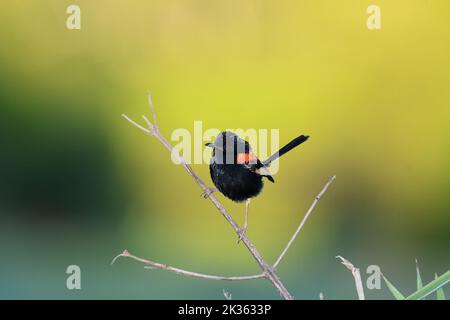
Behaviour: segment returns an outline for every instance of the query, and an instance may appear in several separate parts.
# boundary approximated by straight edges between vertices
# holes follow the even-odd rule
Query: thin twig
[[[354,278],[357,292],[359,300],[365,300],[364,291],[362,283],[362,281],[359,269],[355,267],[354,266],[351,262],[339,255],[335,257],[339,259],[340,259],[343,265],[345,266],[351,271]]]
[[[147,266],[149,266],[152,268],[160,269],[172,272],[178,274],[191,277],[203,279],[213,280],[236,281],[252,280],[256,279],[260,279],[265,277],[265,275],[261,273],[261,274],[245,276],[224,276],[204,274],[185,270],[174,267],[149,260],[138,257],[130,253],[125,249],[121,254],[117,255],[112,261],[111,264],[114,264],[118,258],[123,257],[130,258],[143,263]]]
[[[303,227],[306,221],[310,215],[321,198],[327,190],[330,185],[336,178],[336,176],[333,176],[325,185],[316,197],[314,201],[308,210],[297,229],[285,247],[276,261],[273,265],[273,269],[276,269],[291,245],[296,238]]]
[[[273,285],[284,299],[292,301],[293,297],[287,290],[275,271],[264,259],[252,243],[246,236],[242,236],[238,225],[228,212],[212,193],[207,197],[214,205],[228,222],[238,236],[240,236],[243,243],[256,261],[262,271],[259,275],[236,277],[240,280],[246,280],[264,278],[268,279]],[[153,120],[153,124],[149,121],[147,117],[143,116],[148,128],[146,128],[137,123],[124,114],[122,116],[128,121],[141,130],[154,137],[162,144],[193,178],[200,187],[204,193],[210,189],[201,178],[194,172],[192,168],[178,152],[174,150],[172,146],[161,133],[159,129],[150,94],[148,100]],[[165,265],[153,262],[149,263],[150,261],[126,254],[121,253],[113,261],[119,257],[128,257],[144,263],[149,266],[164,269],[186,275],[200,277],[205,278],[219,280],[229,280],[230,277],[225,277],[206,275],[183,270],[176,268],[165,266]],[[292,239],[283,252],[279,260],[282,258],[293,239]],[[325,191],[324,191],[316,198],[316,202]],[[293,238],[295,238],[298,230]]]
[[[128,121],[138,128],[150,135],[155,136],[160,142],[179,162],[188,173],[192,176],[203,192],[205,192],[210,189],[208,187],[203,181],[193,170],[191,167],[179,153],[175,151],[171,145],[160,132],[158,128],[153,123],[153,127],[150,123],[147,118],[144,118],[149,128],[147,129],[138,124],[127,116],[126,114],[121,115]],[[240,239],[250,252],[260,267],[264,275],[275,287],[283,298],[292,301],[293,297],[288,291],[275,272],[268,264],[247,237],[244,236]],[[240,235],[240,229],[238,225],[227,211],[212,193],[208,198],[225,218],[239,237]],[[149,103],[152,115],[156,120],[156,115],[153,108],[153,105]],[[149,97],[149,102],[152,100]]]
[[[159,130],[158,124],[155,112],[153,106],[151,95],[150,91],[149,93],[148,91],[148,101],[150,109],[152,115],[154,128],[157,130]]]
[[[123,119],[124,118],[131,123],[137,127],[141,130],[149,134],[152,134],[152,131],[140,125],[131,119],[125,114],[122,114]]]

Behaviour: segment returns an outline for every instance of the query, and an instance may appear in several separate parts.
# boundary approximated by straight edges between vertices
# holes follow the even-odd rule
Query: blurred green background
[[[312,140],[283,159],[274,185],[269,184],[251,206],[249,236],[268,261],[274,261],[324,183],[334,174],[338,176],[278,269],[281,279],[297,299],[317,299],[322,291],[326,299],[356,299],[352,275],[334,257],[340,253],[365,272],[366,267],[375,263],[398,288],[409,294],[415,287],[414,259],[418,258],[425,283],[447,270],[450,264],[449,142],[450,138],[450,28],[448,18],[449,4],[446,0],[425,1],[421,0],[375,1],[381,8],[382,28],[378,32],[366,29],[366,7],[374,1],[149,1],[63,0],[31,1],[2,0],[0,4],[0,73],[0,299],[25,298],[223,299],[222,288],[230,292],[235,299],[258,298],[280,298],[274,288],[264,280],[236,283],[195,280],[156,270],[150,272],[132,260],[121,260],[111,267],[110,260],[125,248],[140,256],[199,272],[225,274],[249,274],[259,269],[227,224],[181,167],[173,165],[167,152],[154,139],[150,139],[120,117],[123,112],[138,120],[147,111],[146,92],[151,89],[161,129],[168,138],[175,128],[193,129],[193,121],[202,120],[204,128],[279,128],[281,144],[302,132],[310,135]],[[66,267],[72,264],[80,265],[82,290],[66,290]],[[81,6],[81,30],[66,29],[66,9],[71,3]],[[241,224],[245,207],[218,196]],[[392,298],[383,283],[381,290],[365,290],[369,299]],[[208,165],[194,165],[195,170],[210,184]]]

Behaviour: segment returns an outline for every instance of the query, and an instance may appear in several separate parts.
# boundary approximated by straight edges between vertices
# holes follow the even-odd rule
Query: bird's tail
[[[271,162],[272,162],[288,152],[299,145],[306,141],[309,137],[310,136],[301,135],[290,142],[284,146],[277,152],[272,155],[266,160],[261,163],[265,166],[269,166]]]

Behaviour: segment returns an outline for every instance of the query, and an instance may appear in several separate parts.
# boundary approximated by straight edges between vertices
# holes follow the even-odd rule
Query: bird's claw
[[[203,192],[202,192],[201,196],[206,199],[207,198],[213,193],[217,190],[213,188],[208,188],[208,189]]]
[[[237,243],[239,244],[242,239],[245,238],[246,238],[246,234],[247,228],[244,228],[239,231],[239,235]]]

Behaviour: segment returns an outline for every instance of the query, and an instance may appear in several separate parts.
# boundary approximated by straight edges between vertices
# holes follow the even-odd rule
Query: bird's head
[[[234,164],[239,163],[239,159],[243,157],[241,155],[251,154],[251,148],[250,144],[246,141],[242,139],[234,133],[230,131],[225,131],[218,134],[218,135],[213,143],[207,143],[206,146],[213,148],[213,157],[215,158],[215,162],[218,163]]]

